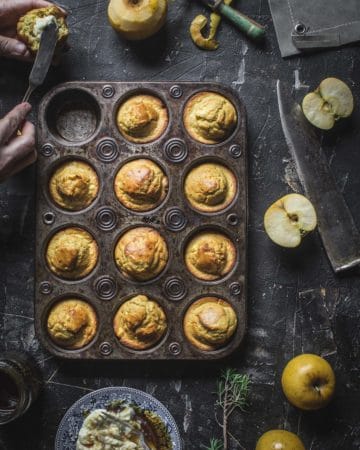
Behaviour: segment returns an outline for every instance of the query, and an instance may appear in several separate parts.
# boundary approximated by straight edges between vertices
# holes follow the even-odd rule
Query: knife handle
[[[265,35],[265,27],[259,24],[247,16],[243,14],[231,7],[221,2],[217,8],[218,11],[249,37],[255,40],[261,40]]]

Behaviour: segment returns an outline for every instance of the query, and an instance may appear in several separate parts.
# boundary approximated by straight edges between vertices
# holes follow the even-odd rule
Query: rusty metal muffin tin
[[[35,311],[35,327],[42,344],[54,355],[68,359],[123,360],[172,359],[177,360],[210,360],[224,357],[238,348],[244,336],[246,324],[247,209],[246,113],[242,101],[232,89],[217,83],[87,82],[72,82],[57,86],[45,96],[39,108],[38,141],[37,203]],[[151,226],[160,232],[167,242],[169,250],[169,260],[165,270],[154,279],[146,282],[131,281],[122,276],[114,261],[114,247],[123,231],[135,226]],[[193,347],[185,338],[182,325],[185,312],[192,301],[205,296],[215,296],[227,300],[237,313],[238,324],[235,334],[226,346],[211,352],[205,352]],[[169,192],[163,203],[154,210],[143,213],[132,212],[121,205],[115,195],[113,187],[114,177],[123,163],[133,158],[150,158],[163,168],[169,179]],[[167,314],[168,332],[155,347],[144,351],[132,350],[121,345],[115,335],[112,324],[115,313],[124,301],[138,294],[145,294],[159,303]],[[233,103],[237,110],[238,122],[233,134],[223,142],[215,145],[206,145],[191,139],[183,125],[183,108],[191,96],[200,91],[212,91],[222,94]],[[45,258],[47,243],[57,230],[70,226],[79,226],[90,232],[97,241],[99,248],[98,262],[92,273],[78,281],[63,280],[53,274],[47,266]],[[219,162],[230,168],[236,176],[238,185],[236,198],[225,210],[211,214],[198,212],[190,207],[183,193],[184,178],[190,168],[205,160]],[[204,282],[193,277],[185,267],[183,252],[189,237],[204,229],[221,231],[230,237],[237,249],[237,261],[232,271],[224,278],[214,282]],[[66,350],[53,343],[47,333],[46,322],[50,309],[58,300],[72,297],[84,299],[94,307],[98,317],[98,331],[93,341],[80,350]],[[133,144],[123,139],[116,125],[116,113],[121,102],[133,95],[142,93],[152,94],[163,100],[168,109],[170,123],[163,135],[155,141],[147,144]],[[70,212],[57,207],[50,198],[48,187],[49,179],[55,168],[64,161],[75,159],[87,161],[98,173],[100,184],[99,193],[95,201],[85,209],[77,212]]]

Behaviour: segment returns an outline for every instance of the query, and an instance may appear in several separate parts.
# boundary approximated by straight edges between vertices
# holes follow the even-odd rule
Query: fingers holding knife
[[[35,139],[35,128],[33,124],[27,121],[24,122],[26,116],[31,109],[31,107],[28,103],[24,103],[17,106],[2,119],[0,121],[0,181],[4,180],[10,176],[18,172],[36,160]],[[21,129],[21,135],[16,135],[17,129]]]

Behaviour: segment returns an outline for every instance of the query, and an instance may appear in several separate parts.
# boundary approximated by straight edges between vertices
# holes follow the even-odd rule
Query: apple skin
[[[326,360],[315,354],[301,354],[290,360],[286,366],[282,374],[281,382],[284,394],[291,404],[303,410],[317,410],[323,408],[330,402],[335,390],[335,375],[331,366]]]
[[[296,434],[283,430],[271,430],[263,434],[258,441],[255,450],[305,450],[304,444],[302,442]]]

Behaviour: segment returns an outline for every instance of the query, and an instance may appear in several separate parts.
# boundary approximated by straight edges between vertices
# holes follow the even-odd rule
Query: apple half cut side
[[[264,224],[265,230],[270,239],[277,244],[283,247],[290,248],[294,248],[300,245],[302,238],[308,233],[315,229],[317,222],[317,218],[315,210],[312,204],[307,198],[302,195],[293,193],[285,196],[279,199],[268,208],[264,216]]]
[[[354,102],[352,93],[349,87],[342,81],[335,78],[331,77],[323,80],[315,91],[310,93],[305,96],[302,102],[302,110],[308,121],[318,128],[325,130],[331,129],[334,125],[336,120],[350,116],[354,107]]]

